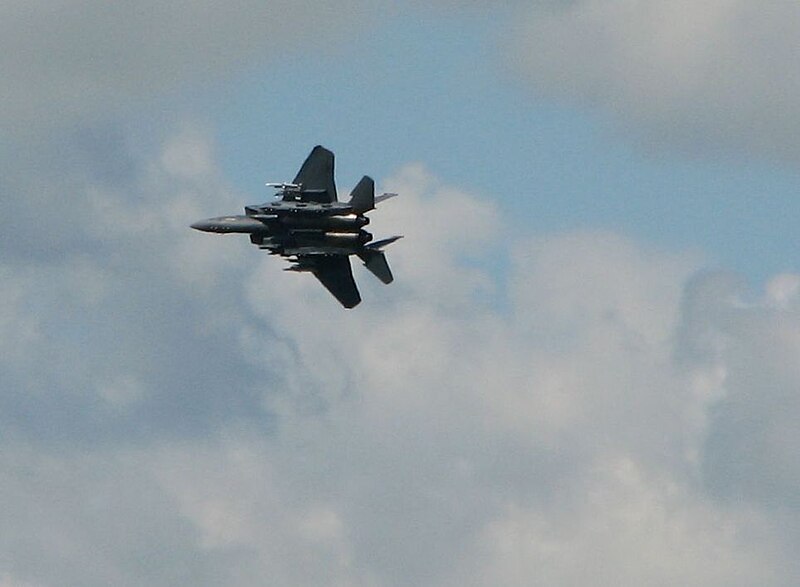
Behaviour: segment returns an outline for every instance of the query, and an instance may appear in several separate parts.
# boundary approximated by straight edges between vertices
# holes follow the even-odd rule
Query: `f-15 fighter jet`
[[[334,178],[334,154],[321,146],[316,146],[306,159],[297,175],[291,183],[272,183],[266,184],[278,190],[274,201],[259,205],[245,206],[245,215],[216,217],[194,223],[191,227],[201,231],[219,233],[248,233],[253,244],[268,252],[288,259],[292,265],[285,270],[312,273],[346,309],[360,304],[361,298],[353,277],[349,256],[356,255],[373,274],[385,284],[392,283],[393,277],[382,249],[402,237],[396,236],[372,242],[372,235],[363,229],[370,221],[364,214],[374,209],[375,204],[396,195],[387,193],[375,197],[373,180],[365,175],[352,191],[349,202],[338,202]]]

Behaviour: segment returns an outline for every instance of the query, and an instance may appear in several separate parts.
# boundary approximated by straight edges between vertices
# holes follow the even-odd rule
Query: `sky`
[[[800,179],[800,6],[747,0],[516,0],[501,7],[477,0],[395,3],[379,0],[168,1],[110,4],[96,0],[9,0],[0,6],[0,203],[0,548],[0,587],[101,586],[410,585],[798,585],[800,528],[800,276],[796,259]],[[353,263],[364,302],[348,312],[309,276],[283,272],[281,261],[262,254],[242,238],[197,233],[187,225],[268,199],[264,181],[288,181],[316,143],[335,151],[339,190],[346,194],[364,173],[374,177],[379,190],[400,193],[370,214],[376,238],[404,234],[386,253],[397,280],[388,288]]]

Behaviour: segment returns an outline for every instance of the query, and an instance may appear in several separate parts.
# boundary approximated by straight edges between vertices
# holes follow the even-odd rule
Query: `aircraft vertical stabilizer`
[[[374,209],[375,205],[374,182],[369,176],[364,176],[353,190],[351,194],[350,204],[355,214],[362,214]]]
[[[300,170],[294,179],[291,185],[299,185],[301,189],[300,194],[303,201],[328,203],[337,201],[337,195],[334,177],[334,153],[317,144],[302,165]]]

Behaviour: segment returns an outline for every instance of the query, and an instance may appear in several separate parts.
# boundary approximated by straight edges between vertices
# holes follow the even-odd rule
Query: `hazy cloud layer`
[[[790,2],[759,3],[746,0],[675,1],[641,0],[579,0],[572,2],[550,3],[545,11],[538,3],[515,27],[515,44],[512,54],[516,68],[527,77],[538,94],[597,108],[612,118],[621,127],[652,144],[663,146],[664,142],[693,149],[732,150],[740,154],[778,156],[797,162],[800,157],[800,111],[797,98],[800,92],[798,25],[800,21],[800,6]]]
[[[398,281],[388,289],[356,265],[365,303],[346,312],[309,276],[283,273],[281,263],[254,250],[244,239],[198,234],[185,226],[192,220],[236,209],[253,198],[231,193],[215,164],[213,146],[204,134],[187,126],[154,153],[123,147],[108,152],[126,181],[109,181],[78,160],[69,166],[73,230],[46,242],[60,252],[28,256],[22,247],[4,250],[0,272],[0,470],[0,585],[319,585],[532,585],[573,584],[794,585],[800,577],[794,555],[800,542],[797,448],[800,276],[778,275],[758,294],[749,293],[731,276],[696,273],[702,262],[691,255],[653,250],[611,232],[556,234],[503,242],[497,211],[473,195],[441,184],[420,165],[407,166],[380,187],[403,193],[373,214],[376,235],[406,234],[388,253]],[[40,209],[35,195],[43,186],[55,193],[64,168],[29,184],[15,178],[16,213]],[[488,272],[481,260],[488,250],[512,252],[506,284]],[[119,225],[119,210],[139,221]]]
[[[290,59],[293,50],[328,50],[330,44],[371,18],[377,5],[364,0],[341,0],[333,3],[313,0],[241,0],[224,4],[209,0],[191,2],[146,0],[132,4],[86,0],[34,1],[11,0],[0,5],[0,67],[5,81],[0,96],[0,126],[17,130],[56,123],[62,125],[86,115],[97,116],[134,106],[164,91],[181,89],[187,84],[208,85],[210,78],[217,84],[221,76],[239,72],[246,66],[280,56]]]

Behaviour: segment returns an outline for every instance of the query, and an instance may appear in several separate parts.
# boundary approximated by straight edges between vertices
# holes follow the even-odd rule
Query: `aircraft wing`
[[[337,196],[334,178],[334,153],[319,145],[311,151],[294,180],[293,184],[302,184],[301,200],[306,202],[329,203],[337,201]]]
[[[332,295],[346,308],[352,308],[360,303],[361,298],[353,277],[350,261],[348,255],[331,255],[313,257],[313,273]]]

